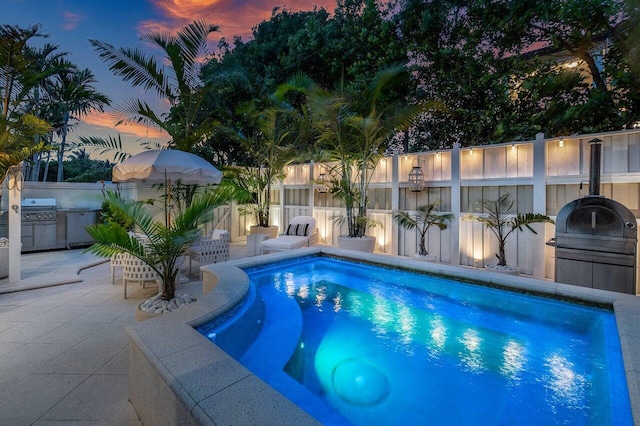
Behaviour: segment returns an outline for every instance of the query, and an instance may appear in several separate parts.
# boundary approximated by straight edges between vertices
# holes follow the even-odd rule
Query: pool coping
[[[249,287],[249,279],[239,267],[249,267],[308,255],[321,254],[438,274],[519,291],[611,307],[616,317],[634,424],[640,424],[640,357],[636,356],[640,351],[640,297],[632,295],[575,286],[527,277],[506,275],[473,268],[418,261],[406,257],[363,253],[326,246],[315,247],[235,260],[203,267],[203,298],[174,312],[126,327],[130,340],[130,399],[144,424],[172,423],[188,425],[241,424],[274,424],[318,425],[318,422],[204,337],[194,328],[219,316],[242,300]]]

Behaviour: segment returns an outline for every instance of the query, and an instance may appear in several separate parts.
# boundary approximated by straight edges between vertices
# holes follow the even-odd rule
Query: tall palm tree
[[[58,152],[58,168],[57,181],[61,182],[63,178],[63,159],[66,147],[66,138],[68,133],[70,120],[78,120],[83,116],[93,110],[103,111],[105,106],[110,104],[109,97],[95,90],[93,85],[96,81],[92,72],[88,69],[80,70],[70,69],[64,72],[57,73],[45,87],[48,98],[48,104],[52,113],[60,118],[62,126],[60,130],[61,140]]]
[[[24,93],[27,97],[21,110],[32,114],[46,121],[52,128],[51,135],[62,126],[56,124],[56,117],[50,114],[48,105],[42,104],[46,97],[45,87],[50,83],[50,79],[58,73],[65,72],[77,68],[73,64],[65,59],[68,53],[59,51],[59,46],[46,43],[42,48],[34,47],[28,48],[27,55],[31,57],[31,65],[29,71],[22,76],[21,83]],[[25,176],[32,181],[38,181],[41,156],[44,152],[37,152],[25,165]],[[36,135],[34,142],[39,143],[44,137],[40,135]],[[50,159],[50,150],[47,155]]]
[[[246,162],[246,166],[229,170],[230,177],[224,181],[224,185],[230,183],[235,192],[235,196],[238,201],[245,203],[238,208],[241,215],[253,215],[256,225],[267,228],[270,224],[271,190],[274,184],[285,177],[284,169],[299,155],[293,145],[293,124],[292,111],[285,103],[279,102],[265,109],[256,110],[254,103],[246,107],[256,128],[248,138],[237,135],[242,141],[249,157]]]
[[[423,105],[402,105],[400,99],[385,103],[380,100],[382,94],[391,84],[403,81],[407,74],[406,67],[399,66],[382,70],[363,92],[351,97],[314,90],[309,99],[312,114],[318,134],[317,140],[321,150],[320,160],[335,165],[331,170],[331,174],[336,177],[330,183],[330,192],[344,201],[346,211],[344,216],[335,217],[337,221],[347,225],[349,237],[363,237],[372,224],[367,213],[367,192],[373,171],[384,155],[389,139],[395,134],[408,128],[416,116],[426,109]]]
[[[171,108],[169,114],[165,115],[155,112],[145,101],[138,99],[131,99],[116,108],[120,118],[116,125],[130,123],[144,123],[156,126],[166,131],[171,137],[170,146],[190,153],[194,147],[212,127],[212,122],[197,119],[199,110],[207,95],[206,87],[200,77],[201,66],[200,61],[207,53],[207,37],[213,32],[217,31],[219,27],[202,20],[197,20],[180,29],[176,35],[160,32],[152,32],[142,35],[141,39],[150,42],[163,51],[163,59],[159,60],[137,49],[125,48],[117,48],[110,44],[92,39],[90,42],[103,61],[107,63],[113,73],[134,86],[152,91],[168,102]]]

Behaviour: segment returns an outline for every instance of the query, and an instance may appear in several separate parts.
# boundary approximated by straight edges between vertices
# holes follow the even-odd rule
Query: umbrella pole
[[[171,183],[170,179],[166,179],[166,171],[165,174],[165,225],[168,230],[170,222],[171,221],[170,217],[169,206],[170,208],[171,194],[170,188]]]

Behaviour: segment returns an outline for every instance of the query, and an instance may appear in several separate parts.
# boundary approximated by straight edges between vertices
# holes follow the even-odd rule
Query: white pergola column
[[[21,279],[21,198],[20,193],[23,183],[22,168],[22,164],[11,167],[8,172],[6,181],[8,189],[8,215],[7,220],[9,244],[9,283],[18,283]]]

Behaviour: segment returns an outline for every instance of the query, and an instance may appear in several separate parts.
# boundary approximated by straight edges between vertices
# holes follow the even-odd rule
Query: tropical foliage
[[[393,215],[394,219],[399,225],[408,230],[417,229],[419,236],[419,249],[417,254],[423,257],[430,255],[426,248],[426,236],[428,231],[431,226],[435,226],[441,230],[447,229],[447,223],[454,219],[454,215],[450,213],[434,213],[439,204],[439,202],[429,204],[420,206],[416,210],[415,216],[405,211],[400,211]]]
[[[223,122],[239,120],[233,106],[239,98],[264,96],[296,73],[304,73],[325,89],[349,96],[361,92],[378,70],[400,63],[409,65],[413,78],[406,84],[384,94],[390,98],[440,103],[443,107],[424,114],[400,144],[405,151],[452,147],[455,142],[464,146],[532,139],[541,131],[548,137],[631,128],[640,118],[640,80],[636,63],[637,48],[637,1],[600,0],[533,3],[527,0],[504,2],[480,0],[470,2],[407,0],[392,3],[370,0],[340,0],[333,15],[322,9],[295,13],[281,9],[275,10],[271,18],[255,27],[251,41],[236,40],[222,42],[221,53],[204,66],[204,73],[232,72],[239,77],[227,93],[230,99],[216,97],[208,101],[212,115]],[[208,139],[205,144],[217,148],[233,142],[222,133]],[[557,56],[567,52],[576,59],[559,66]],[[238,161],[242,156],[241,149],[231,154],[230,161]],[[224,102],[224,114],[218,114],[214,103]]]
[[[174,298],[176,281],[179,271],[179,258],[185,255],[187,249],[201,235],[198,226],[212,219],[212,213],[215,208],[228,202],[230,196],[224,191],[200,192],[195,196],[190,206],[173,218],[168,226],[155,220],[155,216],[151,206],[142,202],[125,201],[112,194],[107,194],[106,201],[117,209],[120,220],[89,226],[86,230],[97,242],[86,250],[102,257],[110,257],[118,253],[127,253],[143,261],[153,268],[162,277],[162,298],[167,301]],[[127,227],[131,222],[143,238],[129,234]]]
[[[2,110],[0,116],[0,178],[4,177],[9,167],[16,165],[38,153],[51,149],[44,142],[38,141],[38,137],[45,134],[51,129],[50,125],[25,109],[29,97],[42,81],[50,76],[58,70],[53,68],[42,69],[38,67],[40,59],[56,49],[48,44],[39,53],[28,44],[33,38],[44,37],[38,25],[24,29],[16,26],[2,25],[0,29],[0,93],[2,100]]]
[[[479,216],[471,215],[464,218],[467,220],[475,220],[485,225],[488,230],[496,237],[498,244],[498,252],[496,256],[498,260],[497,266],[507,266],[505,247],[507,239],[515,230],[524,231],[523,227],[536,234],[538,233],[530,226],[536,223],[555,223],[548,216],[540,214],[528,213],[519,213],[512,217],[512,211],[514,202],[509,193],[505,193],[495,200],[486,200],[482,202],[483,210],[487,216]]]
[[[152,91],[170,104],[171,109],[167,117],[153,110],[145,101],[138,99],[130,99],[116,108],[120,118],[116,125],[127,123],[143,123],[161,128],[171,137],[170,147],[189,152],[198,144],[214,124],[209,120],[197,120],[204,102],[208,95],[208,88],[201,79],[200,62],[207,54],[207,39],[210,34],[218,30],[217,26],[200,19],[182,28],[174,35],[163,32],[152,32],[142,35],[142,39],[159,48],[163,55],[160,61],[138,49],[126,48],[117,48],[110,44],[96,40],[89,40],[93,47],[114,74],[129,82],[135,87],[140,87],[147,91]]]
[[[346,97],[340,94],[332,93],[316,90],[309,92],[309,104],[312,120],[317,132],[318,160],[331,165],[329,187],[332,194],[343,201],[346,211],[345,215],[336,217],[337,222],[346,224],[349,237],[363,237],[369,227],[373,225],[367,211],[367,194],[373,171],[384,155],[389,140],[393,135],[410,127],[416,116],[425,109],[420,105],[407,106],[399,101],[384,104],[380,99],[383,92],[388,88],[406,81],[407,73],[405,67],[396,67],[381,71],[365,90],[357,96]]]

